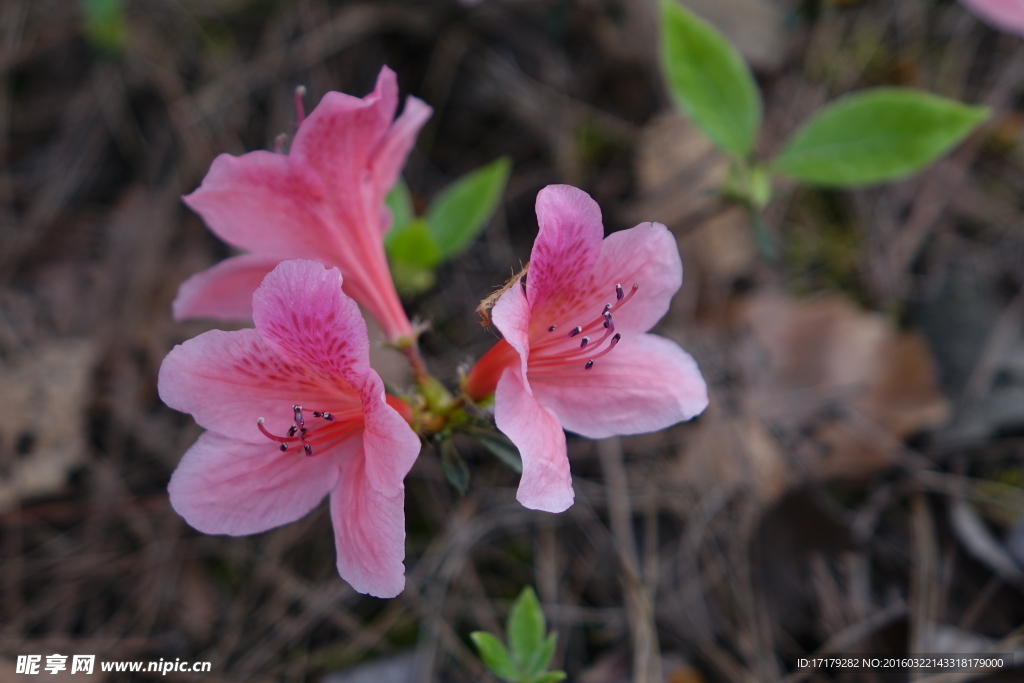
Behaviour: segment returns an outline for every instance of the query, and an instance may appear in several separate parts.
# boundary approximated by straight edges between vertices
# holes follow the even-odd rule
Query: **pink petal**
[[[172,476],[169,487],[171,505],[191,526],[204,533],[237,536],[261,532],[296,520],[306,515],[336,486],[339,476],[337,460],[323,456],[308,458],[294,451],[282,453],[275,443],[265,440],[260,444],[250,444],[208,431],[187,451]]]
[[[682,285],[683,271],[675,237],[664,225],[657,223],[644,223],[630,229],[610,234],[602,243],[600,256],[592,271],[600,284],[593,295],[582,295],[592,297],[589,312],[599,314],[605,303],[615,303],[615,284],[621,284],[627,296],[635,283],[640,287],[628,301],[614,312],[614,322],[617,330],[648,331],[668,312],[671,299]]]
[[[186,204],[200,215],[211,230],[228,243],[248,251],[274,255],[279,261],[302,256],[311,257],[334,243],[329,214],[325,213],[325,187],[317,176],[287,156],[263,151],[253,151],[238,158],[223,153],[216,158],[199,188],[183,198]]]
[[[530,383],[537,400],[554,414],[565,429],[590,438],[604,438],[609,436],[653,432],[692,418],[704,410],[708,403],[706,385],[694,360],[674,342],[655,335],[625,333],[613,351],[597,359],[590,370],[578,369],[578,376],[570,381],[563,378],[556,380],[530,374]]]
[[[502,334],[505,340],[518,353],[521,367],[521,373],[525,374],[527,370],[527,360],[529,356],[530,348],[529,332],[532,319],[532,312],[526,294],[521,286],[516,284],[505,291],[498,299],[491,311],[491,318],[494,325]]]
[[[523,464],[523,471],[516,499],[527,508],[559,513],[571,506],[574,498],[564,433],[555,415],[539,403],[533,394],[519,367],[509,367],[499,380],[495,395],[495,424],[519,449]]]
[[[342,378],[350,384],[349,391],[354,392],[361,388],[369,369],[369,345],[367,329],[357,304],[341,291],[342,278],[337,268],[328,269],[314,261],[295,260],[282,262],[265,279],[253,296],[253,319],[262,339],[287,362],[316,371],[327,377]]]
[[[559,298],[567,293],[576,291],[586,282],[586,278],[599,255],[604,231],[599,206],[584,192],[569,185],[553,185],[545,188],[538,194],[536,208],[539,225],[539,232],[532,250],[527,283],[528,296],[531,308],[538,311],[553,307],[560,310],[573,302],[565,303]]]
[[[376,211],[377,207],[362,207],[358,194],[364,173],[368,170],[372,155],[385,137],[392,122],[398,103],[398,87],[395,73],[385,65],[380,71],[374,91],[362,99],[338,92],[328,92],[302,124],[296,134],[290,152],[291,157],[312,169],[321,177],[330,194],[329,200],[337,206],[354,207]]]
[[[292,405],[302,405],[308,409],[342,413],[351,411],[351,405],[344,405],[345,396],[327,381],[281,359],[260,337],[256,330],[223,331],[212,330],[173,348],[161,365],[158,381],[160,398],[171,408],[191,414],[199,425],[229,437],[261,445],[271,443],[257,428],[258,417],[266,418],[265,426],[271,433],[283,435],[293,423]]]
[[[380,194],[377,201],[382,201],[386,193],[396,182],[408,155],[415,143],[418,133],[432,114],[432,108],[420,99],[411,96],[407,98],[403,113],[396,119],[377,149],[371,162],[372,185]],[[382,234],[388,230],[390,219],[381,221]]]
[[[180,285],[178,294],[172,305],[175,320],[194,318],[209,318],[229,321],[252,319],[252,295],[264,278],[279,262],[279,258],[250,254],[245,254],[224,260],[218,264],[189,278]]]
[[[400,487],[395,494],[381,493],[372,486],[366,475],[364,458],[360,454],[348,459],[343,465],[339,483],[332,493],[330,507],[334,527],[339,575],[360,592],[383,598],[395,597],[403,590],[405,583],[404,571],[405,543],[404,488]]]
[[[421,441],[403,417],[386,401],[383,382],[375,371],[371,370],[361,391],[363,401],[364,423],[363,441],[366,464],[366,476],[375,490],[385,495],[394,496],[403,490],[403,481],[415,462],[421,450]]]
[[[1003,30],[1024,35],[1024,0],[961,0],[971,11],[992,25]]]

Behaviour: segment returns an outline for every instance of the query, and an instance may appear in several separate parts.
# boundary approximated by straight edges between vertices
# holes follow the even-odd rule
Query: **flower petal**
[[[407,100],[402,114],[395,120],[377,149],[371,162],[372,185],[380,194],[380,201],[395,183],[420,130],[432,114],[432,108],[420,99],[410,96]],[[382,234],[387,231],[390,221],[381,221]]]
[[[640,285],[635,294],[613,314],[616,330],[645,332],[655,325],[668,311],[671,299],[682,285],[683,269],[675,237],[664,225],[657,223],[644,223],[630,229],[613,233],[604,239],[599,258],[593,269],[596,280],[603,285],[594,293],[590,310],[596,314],[606,302],[614,303],[615,284],[621,284],[627,296],[633,284]]]
[[[965,5],[974,13],[989,23],[1003,30],[1024,35],[1024,0],[961,0]]]
[[[570,381],[563,377],[551,380],[531,373],[530,383],[537,400],[554,414],[566,430],[591,438],[652,432],[689,419],[702,412],[708,403],[706,385],[693,358],[674,342],[652,334],[625,334],[614,350],[596,361],[590,370],[578,369],[578,376]]]
[[[564,433],[555,415],[537,401],[524,378],[520,367],[514,366],[507,369],[499,381],[495,394],[495,419],[497,427],[518,447],[522,458],[523,471],[516,499],[527,508],[559,513],[571,506],[574,498]]]
[[[228,243],[248,251],[276,255],[278,261],[302,256],[312,257],[333,244],[331,224],[325,209],[325,187],[317,176],[287,156],[263,151],[255,151],[236,157],[223,153],[216,158],[199,188],[183,198],[186,204],[200,215],[211,230]]]
[[[257,418],[266,418],[265,427],[272,433],[283,435],[293,423],[292,405],[303,405],[309,409],[341,413],[352,409],[344,404],[345,396],[327,381],[282,360],[260,337],[256,330],[223,331],[212,330],[175,347],[164,360],[159,371],[158,388],[161,399],[171,408],[192,414],[199,425],[229,437],[260,445],[270,443],[257,427]]]
[[[383,382],[376,372],[371,370],[361,391],[363,403],[364,422],[363,441],[366,463],[366,475],[374,489],[386,495],[397,495],[403,488],[403,481],[415,462],[421,450],[420,439],[401,415],[386,402]]]
[[[598,258],[604,233],[600,209],[595,201],[583,191],[569,185],[552,185],[540,190],[536,203],[539,231],[532,250],[527,281],[527,292],[531,308],[535,311],[546,310],[553,315],[556,310],[575,309],[575,302],[562,300],[564,296],[579,289]]]
[[[339,483],[331,494],[330,510],[334,527],[339,575],[360,592],[383,598],[395,597],[403,590],[405,583],[404,571],[405,543],[404,487],[400,487],[397,493],[389,495],[374,489],[366,475],[364,458],[359,453],[343,463]]]
[[[252,295],[264,278],[279,262],[279,258],[253,254],[245,254],[229,258],[208,269],[195,274],[180,285],[178,294],[172,305],[175,320],[194,318],[208,318],[227,321],[248,320],[252,318]]]
[[[287,362],[316,371],[327,377],[342,378],[350,384],[353,393],[361,388],[369,370],[369,345],[367,329],[357,304],[341,291],[342,277],[336,268],[328,269],[314,261],[294,260],[281,263],[268,275],[253,296],[253,319],[262,339]]]
[[[521,286],[517,283],[505,291],[498,299],[491,311],[491,321],[503,335],[505,340],[519,354],[521,373],[526,374],[530,347],[529,331],[532,318],[532,313],[526,294]]]
[[[338,92],[328,92],[301,125],[295,136],[290,152],[290,157],[314,170],[322,179],[329,195],[328,199],[338,206],[357,207],[361,210],[371,209],[376,213],[377,207],[363,206],[357,194],[364,174],[368,169],[371,158],[391,126],[398,103],[398,89],[396,74],[385,65],[379,73],[374,91],[362,99]]]
[[[250,444],[208,431],[186,452],[171,478],[169,489],[171,505],[191,526],[204,533],[237,536],[261,532],[296,520],[308,514],[337,485],[339,474],[337,460],[326,455],[308,458],[294,451],[282,453],[275,443],[266,440],[261,444]]]

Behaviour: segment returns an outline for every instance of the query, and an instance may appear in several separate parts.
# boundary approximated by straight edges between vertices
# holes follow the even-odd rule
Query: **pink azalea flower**
[[[407,98],[403,114],[393,121],[399,98],[395,72],[383,67],[374,91],[362,99],[336,92],[327,93],[308,118],[302,119],[301,100],[297,104],[300,122],[288,155],[256,150],[238,157],[222,154],[215,159],[199,189],[183,198],[225,242],[249,252],[226,260],[184,281],[173,305],[175,319],[206,317],[227,320],[245,320],[251,316],[252,294],[267,273],[284,259],[309,258],[339,268],[344,277],[346,293],[366,308],[393,342],[413,333],[392,282],[382,240],[392,220],[382,201],[398,176],[418,132],[432,112],[429,106],[414,97]]]
[[[274,268],[251,298],[256,329],[207,332],[173,349],[160,367],[159,396],[168,406],[190,414],[207,430],[184,455],[169,484],[171,506],[192,526],[205,533],[237,536],[257,533],[302,518],[329,494],[340,575],[358,591],[381,597],[394,597],[404,588],[404,479],[420,451],[420,441],[402,417],[386,402],[382,380],[369,365],[369,345],[365,323],[355,302],[343,294],[340,272],[311,261],[287,261]]]
[[[708,404],[706,385],[693,359],[671,340],[645,333],[667,312],[671,298],[682,284],[682,268],[675,239],[662,224],[647,223],[604,237],[600,208],[585,192],[565,185],[545,187],[536,198],[539,233],[533,247],[526,284],[508,288],[492,308],[492,320],[505,338],[482,357],[466,378],[464,390],[477,401],[494,390],[495,423],[520,449],[524,468],[517,497],[525,507],[560,513],[571,505],[574,499],[563,428],[593,439],[655,431],[698,415]]]
[[[1005,31],[1024,35],[1024,0],[961,0],[973,13],[995,27]]]

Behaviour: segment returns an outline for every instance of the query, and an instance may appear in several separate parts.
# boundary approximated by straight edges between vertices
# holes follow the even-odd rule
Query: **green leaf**
[[[393,231],[410,223],[415,217],[415,213],[410,192],[407,185],[400,176],[398,180],[389,192],[385,199],[385,204],[392,214],[392,222],[388,233],[389,237]]]
[[[507,630],[508,641],[515,661],[525,670],[528,663],[532,662],[543,645],[544,637],[546,630],[546,621],[539,602],[532,587],[526,587],[520,594],[513,606],[508,619]]]
[[[450,484],[459,491],[460,495],[464,495],[468,489],[470,474],[467,466],[450,439],[445,439],[440,442],[439,447],[441,458],[442,471]]]
[[[662,62],[671,92],[687,115],[717,146],[736,155],[745,156],[752,151],[760,125],[762,108],[760,95],[750,70],[739,54],[716,29],[684,8],[675,0],[661,0]]]
[[[127,22],[125,17],[124,0],[79,0],[84,16],[84,31],[88,40],[96,48],[107,53],[117,53],[123,50],[127,36]]]
[[[483,631],[476,631],[469,634],[475,646],[481,659],[490,671],[500,678],[506,681],[519,681],[522,675],[504,645],[491,634]]]
[[[393,280],[400,294],[409,296],[419,294],[430,289],[435,284],[434,267],[440,262],[440,254],[437,244],[423,219],[414,219],[407,223],[394,228],[387,233],[385,244]]]
[[[507,157],[502,157],[464,176],[445,189],[435,199],[427,212],[426,221],[439,247],[441,260],[448,260],[467,248],[488,223],[504,194],[512,163]]]
[[[563,671],[555,671],[537,675],[534,677],[526,679],[525,683],[554,683],[566,679],[566,673]]]
[[[493,455],[517,473],[522,473],[522,463],[521,456],[516,446],[509,439],[499,432],[493,430],[467,426],[462,430],[474,438]]]
[[[899,88],[879,88],[847,95],[829,104],[804,123],[773,162],[773,169],[809,183],[827,186],[857,186],[878,183],[905,177],[925,167],[957,144],[990,115],[989,108],[971,106],[922,92]]]
[[[535,676],[544,672],[553,656],[557,639],[557,633],[551,633],[535,651],[532,659],[528,662],[523,663],[523,669],[527,676]]]

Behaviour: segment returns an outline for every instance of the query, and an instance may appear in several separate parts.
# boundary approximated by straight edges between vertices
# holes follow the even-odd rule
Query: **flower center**
[[[268,438],[280,444],[280,451],[287,451],[292,444],[301,444],[306,456],[314,456],[313,447],[337,445],[351,437],[362,428],[362,420],[355,415],[349,415],[347,420],[336,421],[336,416],[326,411],[313,411],[312,416],[320,421],[308,427],[305,422],[302,406],[296,405],[292,407],[294,423],[288,430],[286,436],[278,436],[268,431],[264,426],[265,419],[261,416],[257,422],[258,429]],[[362,417],[361,412],[358,417]]]
[[[616,332],[613,314],[633,297],[640,286],[634,282],[629,293],[625,293],[621,284],[615,285],[616,301],[605,305],[600,315],[584,325],[576,325],[566,333],[557,333],[558,325],[551,325],[547,328],[548,333],[540,343],[531,345],[529,364],[531,370],[553,370],[566,363],[578,362],[586,359],[582,366],[585,371],[594,367],[595,360],[611,352],[621,339],[621,334]]]

